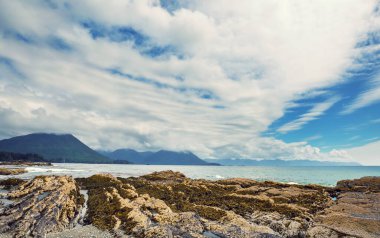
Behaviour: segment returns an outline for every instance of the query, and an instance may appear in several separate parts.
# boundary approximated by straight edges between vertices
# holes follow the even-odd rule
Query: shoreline
[[[261,181],[274,181],[282,183],[295,183],[303,185],[312,184],[317,184],[330,187],[335,186],[337,181],[347,179],[355,179],[366,176],[376,176],[380,175],[380,167],[288,167],[284,168],[280,167],[252,167],[220,166],[213,167],[207,166],[165,166],[143,165],[114,165],[74,164],[68,163],[66,164],[54,164],[51,166],[3,166],[7,168],[25,168],[28,172],[15,176],[18,178],[29,179],[37,175],[69,175],[75,177],[88,177],[100,173],[110,173],[116,176],[123,177],[140,176],[157,171],[171,170],[178,171],[193,179],[204,179],[215,180],[239,177]]]
[[[299,237],[332,237],[343,235],[354,237],[376,237],[380,232],[380,200],[380,177],[365,177],[360,179],[340,181],[335,187],[326,187],[318,185],[306,185],[286,184],[268,181],[264,182],[241,178],[213,180],[187,178],[182,173],[170,171],[161,171],[137,177],[123,178],[105,174],[94,175],[86,178],[73,178],[69,176],[39,176],[27,181],[12,181],[8,188],[7,194],[2,193],[2,198],[14,202],[0,208],[0,231],[9,235],[20,234],[18,227],[22,227],[34,235],[54,234],[58,237],[77,232],[79,236],[82,228],[88,232],[107,234],[111,237],[116,235],[131,235],[131,237]],[[47,210],[35,221],[26,219],[35,212],[43,206]],[[62,219],[55,220],[49,209],[65,215]],[[26,204],[34,204],[31,208],[25,209]],[[0,184],[4,187],[4,179]],[[88,196],[84,198],[84,190]],[[82,207],[86,207],[85,213]]]

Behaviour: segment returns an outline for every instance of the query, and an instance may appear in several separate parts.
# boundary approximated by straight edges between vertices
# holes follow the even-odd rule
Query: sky
[[[161,0],[107,0],[55,0],[0,0],[0,139],[36,132],[71,133],[94,149],[111,150],[119,148],[132,148],[140,151],[164,149],[178,151],[191,151],[203,159],[264,159],[342,161],[353,161],[368,165],[380,165],[380,2],[373,0],[315,0],[311,1],[293,0],[240,0],[233,3],[227,0]]]

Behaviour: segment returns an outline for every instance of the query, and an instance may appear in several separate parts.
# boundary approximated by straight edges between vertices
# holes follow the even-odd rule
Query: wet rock
[[[0,168],[0,175],[15,175],[24,173],[28,172],[25,169],[21,168]]]
[[[89,222],[99,228],[114,231],[121,229],[127,234],[137,237],[205,237],[202,235],[205,231],[214,232],[225,237],[254,237],[253,235],[262,233],[275,234],[272,229],[249,222],[241,216],[232,211],[226,211],[218,207],[210,206],[192,201],[186,201],[186,196],[189,195],[189,199],[194,199],[202,192],[206,192],[205,197],[213,191],[202,183],[199,186],[200,191],[196,191],[197,186],[191,184],[191,180],[185,178],[179,174],[175,174],[169,171],[169,177],[168,181],[164,180],[164,175],[156,173],[151,176],[144,176],[137,179],[133,178],[129,179],[117,179],[107,175],[96,175],[81,181],[89,191],[88,210],[89,208]],[[215,185],[215,188],[222,189],[221,185]],[[102,187],[103,184],[111,185],[112,186]],[[136,189],[133,185],[137,185],[141,189]],[[192,197],[188,192],[194,191]]]
[[[41,237],[47,233],[61,231],[65,228],[69,227],[74,219],[77,215],[82,203],[78,188],[75,182],[71,177],[65,176],[39,176],[34,179],[20,185],[17,189],[10,192],[6,195],[6,199],[16,199],[18,201],[0,213],[0,232],[8,232],[15,237],[23,237],[28,235],[32,236]]]
[[[313,238],[339,238],[340,236],[338,233],[331,229],[321,226],[315,226],[308,230],[307,235],[308,237]]]
[[[7,190],[17,186],[25,182],[25,180],[16,178],[7,178],[9,179],[1,180],[0,181],[0,187],[1,185],[4,189],[8,189]]]
[[[335,189],[336,191],[341,192],[349,191],[352,192],[380,192],[380,177],[363,177],[359,179],[350,180],[346,180],[338,181],[337,185]]]
[[[60,231],[77,223],[90,224],[108,234],[117,237],[195,237],[218,238],[232,237],[255,238],[327,238],[380,237],[380,193],[378,189],[380,181],[375,177],[342,181],[334,188],[328,188],[316,185],[292,185],[273,182],[262,182],[246,179],[230,179],[215,181],[188,179],[181,173],[170,171],[162,171],[139,177],[117,178],[108,174],[100,174],[85,178],[79,178],[74,181],[70,176],[49,176],[37,177],[29,182],[15,181],[2,182],[5,184],[15,184],[12,191],[6,195],[15,202],[0,212],[0,232],[8,231],[17,237],[25,235],[42,236],[47,233]],[[337,197],[336,202],[331,199],[331,194]],[[80,194],[80,188],[84,196]]]
[[[0,161],[0,165],[9,165],[26,166],[51,166],[53,165],[49,162],[36,162],[24,161],[18,160],[20,161]]]
[[[339,195],[337,203],[324,211],[315,218],[315,222],[316,222],[339,233],[356,237],[380,237],[380,193],[370,193],[346,192]]]
[[[317,226],[309,231],[311,237],[323,237],[323,234],[330,234],[326,237],[338,237],[347,236],[369,238],[380,237],[380,177],[365,177],[360,179],[339,181],[334,189],[335,194],[337,194],[337,200],[333,205],[327,208],[317,215],[314,220]]]
[[[168,171],[154,172],[150,174],[139,177],[142,178],[152,181],[160,182],[158,181],[165,182],[181,182],[185,180],[186,178],[187,177],[183,174],[179,172],[176,172],[169,170]]]

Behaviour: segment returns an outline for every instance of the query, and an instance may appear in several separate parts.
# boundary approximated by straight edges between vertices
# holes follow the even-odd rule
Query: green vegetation
[[[7,178],[9,179],[1,180],[0,181],[0,186],[4,186],[5,189],[9,189],[15,186],[17,186],[25,182],[24,180],[16,178]]]
[[[32,162],[45,162],[44,158],[42,156],[35,154],[28,153],[26,154],[17,153],[7,152],[0,152],[0,161],[13,162],[21,161]]]

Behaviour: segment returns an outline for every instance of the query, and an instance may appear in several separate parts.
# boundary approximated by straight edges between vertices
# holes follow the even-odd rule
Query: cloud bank
[[[174,5],[167,1],[146,0],[132,1],[111,0],[106,2],[92,0],[74,1],[0,1],[0,102],[1,138],[38,131],[71,132],[94,148],[111,149],[127,147],[143,150],[169,149],[174,150],[190,150],[204,158],[232,158],[346,160],[351,158],[343,151],[333,150],[326,154],[304,142],[290,143],[262,135],[272,123],[283,116],[296,99],[341,82],[346,71],[354,66],[355,60],[362,52],[356,45],[367,37],[367,33],[379,28],[375,0],[293,1],[241,1],[232,5],[227,1],[181,1]],[[311,110],[296,120],[281,127],[280,132],[295,130],[320,117],[339,100],[336,96],[313,106]],[[346,111],[351,111],[376,99],[377,89],[363,94]]]

